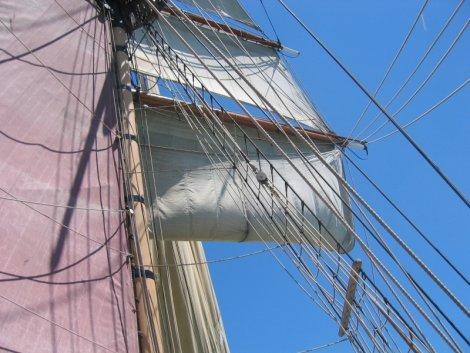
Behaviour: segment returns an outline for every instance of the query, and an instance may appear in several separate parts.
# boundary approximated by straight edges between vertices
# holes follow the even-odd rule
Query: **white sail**
[[[200,146],[198,138],[185,121],[180,121],[177,114],[168,112],[163,113],[151,112],[146,117],[148,129],[143,135],[150,139],[143,144],[147,151],[143,157],[158,176],[154,198],[154,213],[162,223],[163,232],[166,240],[239,241],[284,241],[275,234],[275,227],[264,229],[254,227],[250,222],[256,219],[257,213],[249,201],[256,203],[255,199],[240,192],[240,188],[246,187],[245,182],[226,158],[222,157],[222,161],[212,164]],[[354,242],[353,237],[330,210],[311,189],[302,178],[274,149],[267,141],[258,140],[257,143],[275,167],[303,199],[314,215],[305,212],[306,221],[322,234],[319,239],[314,240],[315,244],[337,249],[348,251],[352,249]],[[330,187],[317,175],[318,182],[311,178],[316,190],[329,199],[345,218],[350,222],[351,215],[335,192],[347,199],[335,176],[318,160],[312,155],[305,151],[308,158],[318,171],[332,187]],[[323,156],[336,171],[342,173],[340,153],[332,144],[320,145]],[[303,174],[309,175],[307,168],[284,138],[280,134],[276,139]],[[264,201],[264,206],[273,211],[278,219],[284,219],[285,209],[272,206],[270,202]],[[289,200],[297,211],[301,210],[301,202],[290,193]],[[281,191],[286,187],[280,177],[274,177],[274,184]],[[244,138],[234,130],[232,132],[240,146],[244,146]],[[268,175],[270,168],[267,162],[261,160],[261,169]],[[248,149],[248,156],[257,164],[256,151]],[[256,190],[260,187],[256,180],[248,181],[249,186]],[[257,137],[256,129],[248,128],[246,130],[253,138]],[[247,170],[246,164],[238,164],[239,170]],[[318,227],[317,217],[323,225]]]
[[[209,29],[200,27],[201,31],[236,65],[243,75],[281,115],[304,123],[322,131],[326,130],[325,124],[315,111],[311,104],[297,84],[282,60],[278,56],[276,51],[272,48],[248,41],[234,39],[231,35],[213,32]],[[265,110],[270,110],[263,101],[240,77],[235,70],[231,69],[221,56],[211,49],[214,58],[204,47],[187,29],[182,21],[172,16],[164,16],[185,39],[198,56],[193,54],[172,29],[161,19],[155,24],[168,44],[188,66],[209,91],[228,97],[228,90],[233,97],[242,102],[254,105],[258,105]],[[154,46],[148,41],[136,51],[137,65],[138,70],[150,74],[161,77],[168,80],[177,81],[178,74],[172,65],[161,54],[157,54]],[[198,35],[198,39],[210,48],[212,47],[202,36]],[[210,71],[211,70],[227,89],[217,82]],[[199,58],[209,67],[209,71],[201,65]],[[187,73],[188,80],[192,81],[191,73]],[[193,85],[200,87],[200,83],[196,80]],[[183,77],[178,77],[184,81]]]
[[[207,11],[223,15],[223,16],[228,17],[243,23],[249,26],[254,28],[258,28],[249,15],[239,2],[235,0],[178,0],[180,1],[204,10]]]
[[[163,292],[172,294],[163,298],[161,306],[166,308],[168,317],[167,324],[168,335],[164,338],[168,343],[168,352],[220,353],[230,353],[221,316],[211,279],[203,248],[201,242],[183,242],[163,241],[160,246],[159,257],[162,261],[162,266],[160,285]]]

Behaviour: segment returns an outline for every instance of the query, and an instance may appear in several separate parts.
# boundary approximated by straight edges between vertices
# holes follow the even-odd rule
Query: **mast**
[[[142,178],[142,166],[140,158],[139,146],[135,137],[137,129],[135,110],[131,91],[127,88],[131,87],[130,70],[126,48],[128,37],[121,24],[114,21],[113,25],[115,61],[119,93],[121,100],[121,121],[124,161],[124,173],[129,183],[127,192],[130,197],[127,201],[129,210],[128,221],[129,238],[134,259],[134,282],[141,351],[143,353],[163,353],[161,326],[159,318],[159,313],[155,275],[152,271],[144,269],[143,264],[152,264],[153,260],[150,245],[150,234],[147,226],[145,201],[143,197],[144,191],[144,186]]]

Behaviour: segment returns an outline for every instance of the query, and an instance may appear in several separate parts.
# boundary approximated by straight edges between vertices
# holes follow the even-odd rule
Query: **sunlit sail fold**
[[[193,6],[199,9],[222,15],[226,17],[231,18],[247,25],[254,28],[258,28],[249,15],[243,7],[238,1],[234,0],[179,0],[179,1]]]
[[[187,65],[209,91],[213,93],[228,97],[230,93],[235,99],[253,106],[258,106],[264,110],[272,112],[272,107],[283,116],[294,119],[310,126],[315,130],[326,131],[327,129],[323,121],[315,111],[308,99],[299,87],[283,61],[274,49],[260,44],[238,39],[231,35],[214,32],[207,28],[199,28],[210,41],[197,34],[197,38],[189,31],[181,20],[171,16],[164,16],[167,21],[182,35],[194,51],[196,56],[163,19],[156,22],[155,27],[168,44]],[[145,41],[136,52],[137,70],[155,75],[167,80],[176,81],[183,78],[165,58],[161,53],[157,53],[154,45],[149,40]],[[267,105],[260,96],[256,94],[235,70],[231,69],[222,56],[218,55],[209,42],[217,46],[226,56],[272,106]],[[199,58],[205,63],[209,70],[201,65]],[[143,31],[135,36],[139,39],[143,36]],[[213,74],[222,82],[223,86],[216,81]],[[195,87],[200,86],[199,82],[195,82]],[[186,76],[191,79],[189,71]],[[212,51],[207,50],[205,46]]]

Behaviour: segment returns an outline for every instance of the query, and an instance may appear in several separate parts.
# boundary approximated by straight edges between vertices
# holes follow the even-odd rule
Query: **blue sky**
[[[232,353],[294,353],[337,340],[338,327],[308,300],[268,254],[230,262],[214,264],[210,267]],[[470,216],[466,207],[401,136],[397,133],[392,138],[370,145],[368,157],[361,153],[365,160],[355,159],[422,228],[439,247],[462,269],[468,273],[470,241]],[[301,1],[285,0],[294,10],[326,43],[371,91],[375,89],[406,34],[423,2],[411,1]],[[366,98],[342,72],[279,6],[276,0],[264,0],[283,44],[301,51],[301,57],[289,60],[297,77],[329,124],[337,133],[347,135],[367,102]],[[466,195],[470,196],[470,141],[469,105],[470,91],[467,87],[447,103],[409,129],[410,133]],[[381,102],[386,102],[401,84],[458,3],[454,1],[431,0],[408,45],[379,96]],[[464,34],[435,76],[425,88],[397,118],[402,123],[408,122],[441,99],[469,77],[470,47],[468,34]],[[448,268],[403,222],[363,179],[352,171],[349,179],[364,196],[403,237],[431,267],[463,299],[468,292],[466,286]],[[395,111],[410,95],[431,70],[452,41],[470,15],[469,4],[464,5],[415,78],[390,110]],[[208,259],[222,258],[262,248],[259,244],[226,244],[210,243],[205,245]],[[434,286],[430,285],[428,290],[466,333],[470,330],[469,320],[461,316],[452,304],[447,301]],[[257,22],[273,37],[259,2],[251,0],[244,3]],[[352,352],[347,343],[342,343],[320,352]],[[375,115],[375,110],[370,110],[364,121],[369,122]],[[422,272],[416,271],[417,278],[422,278]],[[436,348],[443,347],[436,341]]]

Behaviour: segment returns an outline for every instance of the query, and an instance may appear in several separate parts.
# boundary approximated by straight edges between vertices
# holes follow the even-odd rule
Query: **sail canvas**
[[[165,20],[158,20],[155,26],[166,42],[188,66],[198,78],[194,86],[200,86],[199,81],[211,92],[235,99],[253,106],[258,106],[265,110],[273,112],[272,106],[280,115],[300,121],[318,131],[327,131],[328,129],[296,82],[281,58],[277,54],[275,49],[251,42],[237,39],[230,35],[216,32],[201,27],[200,29],[209,40],[204,38],[194,30],[190,32],[184,22],[172,16],[165,16]],[[171,62],[166,56],[156,51],[154,43],[144,38],[143,42],[136,50],[136,67],[139,71],[173,81],[184,79]],[[210,42],[215,44],[260,93],[261,97],[241,79],[240,75],[225,62],[223,57],[212,48]],[[146,32],[141,29],[134,37],[139,41]],[[191,49],[180,39],[175,30],[185,38]],[[192,82],[191,74],[187,72],[187,78]],[[207,69],[202,65],[200,59],[209,68]],[[267,105],[263,98],[267,100],[271,106]],[[222,85],[217,80],[221,81]]]
[[[263,207],[274,213],[279,220],[285,221],[285,209],[272,205],[270,200],[262,200],[261,207],[256,198],[245,185],[244,176],[250,172],[249,166],[242,161],[237,165],[238,169],[244,171],[244,175],[240,175],[231,162],[218,151],[207,154],[204,148],[210,146],[210,140],[206,139],[191,128],[181,114],[167,111],[161,112],[145,112],[145,123],[142,129],[142,146],[147,172],[157,175],[150,194],[155,214],[155,222],[161,223],[163,237],[167,240],[190,240],[248,242],[284,242],[271,225],[266,228],[256,226],[259,210]],[[315,244],[343,251],[350,251],[354,244],[354,238],[327,206],[279,153],[269,143],[258,137],[255,129],[245,129],[251,137],[257,139],[257,143],[273,165],[312,210],[313,214],[305,214],[305,227],[313,228],[319,232]],[[285,138],[278,133],[275,137],[278,143],[288,152],[297,168],[313,182],[316,190],[332,203],[345,219],[351,222],[352,216],[342,199],[348,201],[347,194],[333,174],[329,172],[315,156],[305,151],[307,157],[316,169],[316,178],[311,176],[308,168],[296,154]],[[318,144],[323,156],[338,173],[343,173],[340,154],[333,144]],[[247,147],[246,153],[266,173],[270,173],[270,166],[266,161],[257,159],[257,152],[252,148]],[[246,144],[242,135],[232,126],[228,125],[238,144],[245,148]],[[289,193],[288,198],[292,207],[301,212],[301,201]],[[285,187],[284,181],[277,175],[273,177],[273,185],[282,191]],[[259,182],[253,178],[248,182],[253,190],[259,190]],[[289,232],[295,232],[292,226]],[[318,220],[323,225],[318,227]]]
[[[138,341],[133,290],[122,208],[122,182],[118,152],[114,143],[117,124],[113,98],[114,80],[110,66],[109,27],[98,19],[97,9],[89,2],[66,0],[40,0],[32,1],[2,1],[0,31],[0,73],[2,80],[0,91],[0,152],[0,225],[2,260],[0,266],[0,350],[37,353],[56,352],[138,352]]]

